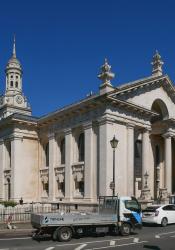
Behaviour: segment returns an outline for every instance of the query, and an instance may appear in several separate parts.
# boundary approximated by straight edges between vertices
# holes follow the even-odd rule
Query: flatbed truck
[[[98,234],[104,233],[105,234],[115,234],[128,235],[136,228],[141,228],[142,224],[141,219],[141,209],[140,205],[137,200],[133,197],[128,197],[108,196],[100,196],[99,199],[99,206],[98,213],[89,213],[91,212],[83,213],[79,212],[62,213],[57,213],[37,214],[33,213],[31,216],[31,223],[33,228],[37,229],[35,236],[36,237],[40,235],[48,234],[52,236],[53,240],[56,240],[64,242],[71,240],[73,235],[77,235],[79,236],[89,234],[89,233]]]

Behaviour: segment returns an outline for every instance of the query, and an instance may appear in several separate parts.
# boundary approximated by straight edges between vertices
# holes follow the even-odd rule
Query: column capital
[[[68,129],[64,129],[64,134],[67,135],[72,134],[72,128],[66,128]]]
[[[0,145],[4,144],[4,139],[0,139]]]
[[[127,129],[134,129],[135,127],[135,125],[130,123],[127,123],[126,125]]]
[[[145,127],[142,129],[142,133],[150,133],[151,132],[151,128],[149,127]]]
[[[114,123],[114,119],[110,117],[102,117],[97,120],[97,121],[99,125],[103,125],[108,123],[109,124],[113,124]]]
[[[165,132],[167,133],[162,134],[162,137],[167,138],[175,137],[175,135],[174,134],[170,132]]]
[[[49,133],[48,134],[48,139],[50,140],[55,139],[55,133],[53,132]]]
[[[20,140],[23,141],[23,136],[15,135],[13,135],[6,139],[7,140],[12,141],[16,140]]]
[[[83,128],[84,130],[92,128],[92,121],[88,121],[90,122],[83,123]]]

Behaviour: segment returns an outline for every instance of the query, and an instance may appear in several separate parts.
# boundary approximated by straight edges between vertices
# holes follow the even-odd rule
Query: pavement
[[[8,229],[7,224],[5,223],[0,224],[0,238],[5,235],[19,234],[26,235],[32,234],[32,232],[36,229],[32,228],[32,227],[31,223],[27,222],[29,223],[11,223],[12,229]]]

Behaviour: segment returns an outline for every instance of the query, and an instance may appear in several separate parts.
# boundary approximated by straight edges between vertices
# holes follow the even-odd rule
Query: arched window
[[[169,114],[166,104],[160,99],[156,99],[153,103],[151,109],[152,111],[157,113],[157,116],[153,117],[152,116],[151,122],[153,123],[158,121],[165,120],[169,118]]]
[[[60,145],[61,157],[61,164],[65,164],[65,139],[64,137],[61,141]]]
[[[49,166],[49,143],[47,143],[45,147],[45,156],[46,166]]]
[[[84,133],[82,133],[79,135],[78,144],[79,157],[79,161],[84,161]]]

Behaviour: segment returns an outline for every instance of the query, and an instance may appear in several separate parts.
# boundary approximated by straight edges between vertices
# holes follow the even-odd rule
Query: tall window
[[[65,139],[64,137],[61,141],[60,147],[61,155],[61,164],[65,164]]]
[[[49,166],[49,144],[48,142],[45,146],[45,158],[46,166]]]
[[[141,158],[142,148],[142,144],[141,140],[136,140],[135,143],[135,157],[137,158]]]
[[[9,141],[7,141],[5,145],[6,145],[7,155],[6,162],[6,166],[7,168],[11,168],[11,142]]]
[[[7,199],[10,200],[11,198],[11,185],[9,177],[7,180]]]
[[[134,146],[134,158],[135,178],[141,178],[142,174],[142,141],[140,140],[136,140]]]
[[[82,133],[79,135],[78,144],[79,157],[79,161],[84,161],[84,133]]]

